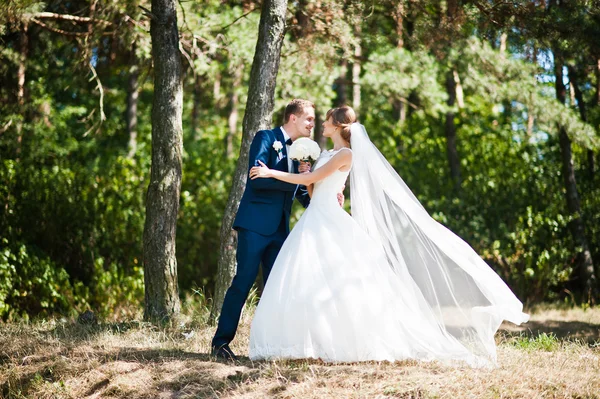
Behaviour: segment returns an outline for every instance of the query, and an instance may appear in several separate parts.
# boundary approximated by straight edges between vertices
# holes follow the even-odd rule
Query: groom
[[[261,263],[265,284],[277,256],[289,232],[289,219],[294,196],[298,199],[304,207],[308,206],[310,199],[305,187],[287,183],[270,178],[252,180],[248,179],[233,226],[238,231],[237,258],[237,269],[236,274],[225,296],[217,329],[212,342],[211,355],[231,361],[237,359],[228,345],[235,336],[244,303],[257,276]],[[258,165],[259,159],[270,168],[291,173],[302,173],[310,170],[310,165],[306,163],[299,164],[288,157],[289,147],[296,138],[309,137],[315,122],[315,105],[307,100],[295,99],[288,104],[285,110],[283,126],[270,130],[263,130],[256,133],[250,148],[248,169]]]

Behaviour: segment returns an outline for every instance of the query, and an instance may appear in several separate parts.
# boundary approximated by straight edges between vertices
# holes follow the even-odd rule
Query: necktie
[[[286,145],[292,145],[292,139],[290,138],[286,141]]]

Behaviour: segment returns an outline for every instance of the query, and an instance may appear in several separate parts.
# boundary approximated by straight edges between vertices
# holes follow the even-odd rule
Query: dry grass
[[[0,397],[9,398],[324,398],[600,398],[600,309],[576,309],[536,308],[529,324],[521,328],[505,326],[498,335],[499,368],[489,370],[478,370],[412,362],[327,365],[319,361],[252,362],[246,357],[250,314],[245,316],[239,334],[231,348],[242,356],[240,363],[232,364],[212,361],[208,355],[209,344],[214,328],[204,326],[203,316],[189,316],[184,325],[161,329],[142,323],[111,323],[89,328],[66,320],[41,323],[0,325]],[[193,337],[183,335],[192,331]]]

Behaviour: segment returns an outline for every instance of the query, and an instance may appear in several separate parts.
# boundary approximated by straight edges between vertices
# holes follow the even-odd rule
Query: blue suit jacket
[[[306,187],[288,183],[272,178],[258,178],[254,180],[248,179],[233,226],[235,230],[242,228],[264,235],[270,235],[276,232],[282,218],[285,218],[286,232],[289,232],[289,220],[294,194],[304,207],[308,206],[310,199]],[[278,127],[272,130],[263,130],[256,133],[250,147],[248,171],[254,166],[258,166],[258,159],[266,164],[269,168],[288,172],[288,162],[286,146],[282,130]],[[272,147],[275,141],[280,141],[282,145],[281,154]],[[298,173],[298,161],[293,161],[294,173]]]

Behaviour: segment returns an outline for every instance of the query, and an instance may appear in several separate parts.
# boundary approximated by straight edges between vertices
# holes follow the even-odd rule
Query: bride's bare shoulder
[[[343,159],[351,159],[352,157],[352,151],[350,148],[346,147],[344,147],[337,151],[338,152],[334,155],[336,156]]]

